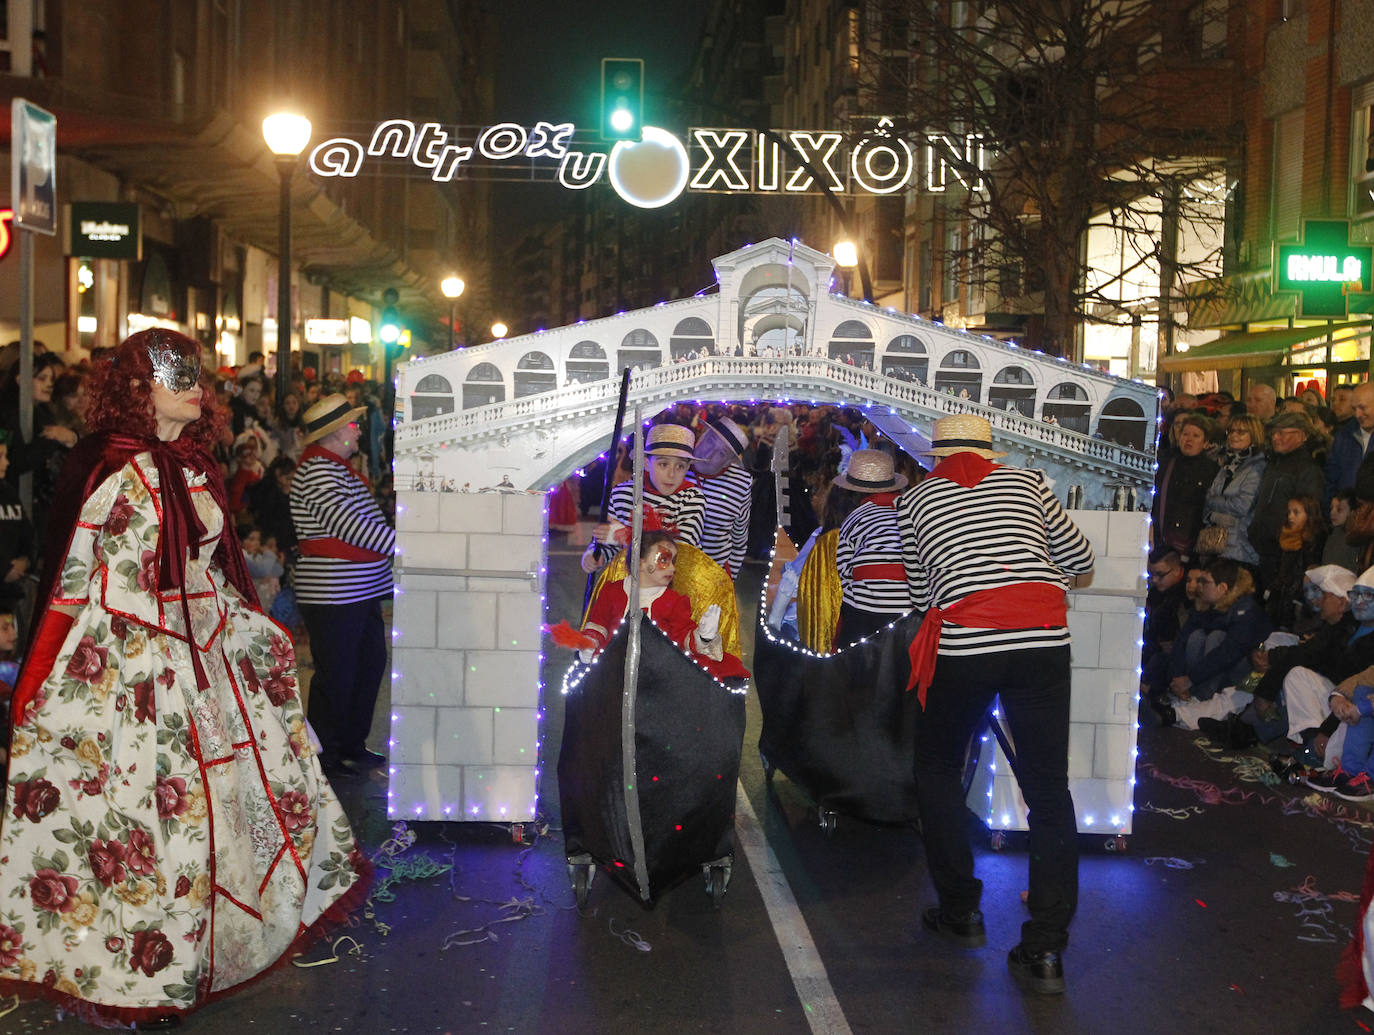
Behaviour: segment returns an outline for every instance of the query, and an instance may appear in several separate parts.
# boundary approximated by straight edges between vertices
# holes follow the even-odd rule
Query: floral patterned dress
[[[159,593],[156,557],[162,506],[151,455],[143,452],[99,485],[83,506],[52,602],[79,608],[56,664],[13,734],[12,758],[0,839],[0,988],[55,997],[90,1019],[126,1022],[157,1013],[186,1011],[266,970],[351,890],[360,891],[361,862],[345,815],[313,756],[297,694],[294,649],[287,634],[242,599],[211,559],[225,519],[203,476],[184,469],[193,505],[206,531],[198,556],[186,561],[185,592]],[[197,650],[210,686],[199,691],[190,651]]]

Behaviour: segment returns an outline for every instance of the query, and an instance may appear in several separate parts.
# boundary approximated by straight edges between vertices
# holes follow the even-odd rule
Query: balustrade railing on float
[[[810,401],[838,404],[881,405],[925,419],[967,411],[985,416],[998,432],[1036,446],[1071,453],[1150,477],[1155,463],[1153,454],[934,389],[819,356],[751,357],[708,357],[635,372],[631,379],[630,401],[650,403],[700,391],[718,399],[768,399]],[[618,400],[618,380],[608,379],[597,382],[569,385],[540,394],[398,425],[395,436],[397,454],[411,452],[438,442],[455,442],[505,433],[523,425],[537,424],[576,414],[612,409]]]

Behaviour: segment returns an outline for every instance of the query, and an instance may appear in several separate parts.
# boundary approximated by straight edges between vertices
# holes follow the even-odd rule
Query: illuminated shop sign
[[[142,259],[142,243],[139,205],[134,203],[74,202],[70,205],[70,254],[77,257],[137,260]]]
[[[667,130],[646,126],[642,141],[618,141],[608,153],[575,142],[575,124],[538,121],[531,129],[515,123],[503,123],[464,133],[434,122],[417,124],[405,118],[378,122],[367,141],[340,136],[321,141],[308,155],[309,168],[320,177],[356,177],[367,162],[404,160],[439,183],[463,177],[465,167],[505,162],[535,169],[557,170],[553,178],[566,189],[582,191],[606,178],[626,201],[646,208],[667,204],[683,192],[777,194],[890,194],[909,188],[938,194],[958,184],[962,189],[980,191],[989,155],[979,135],[953,137],[933,132],[911,139],[896,135],[891,121],[881,118],[860,136],[827,131],[691,128],[685,141]]]
[[[1348,220],[1304,220],[1300,243],[1275,245],[1274,268],[1274,292],[1298,292],[1298,317],[1345,318],[1349,315],[1349,298],[1351,294],[1369,293],[1374,287],[1371,277],[1371,263],[1374,258],[1374,246],[1350,244]]]
[[[311,344],[334,346],[350,345],[350,326],[348,319],[315,318],[305,320],[305,340]]]

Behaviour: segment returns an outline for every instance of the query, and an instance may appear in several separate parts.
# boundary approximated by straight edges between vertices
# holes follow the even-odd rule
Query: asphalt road
[[[349,1032],[844,1032],[1354,1032],[1374,1029],[1374,1015],[1341,1012],[1332,971],[1355,917],[1355,902],[1374,830],[1374,812],[1266,780],[1267,767],[1257,755],[1225,756],[1193,733],[1142,729],[1134,831],[1125,854],[1106,853],[1099,839],[1084,840],[1081,901],[1066,959],[1068,994],[1059,998],[1027,998],[1006,974],[1005,953],[1018,940],[1026,866],[1024,844],[996,851],[970,814],[989,930],[987,949],[956,951],[920,931],[918,916],[932,898],[916,831],[871,826],[842,818],[833,834],[823,832],[806,797],[783,776],[766,785],[754,746],[761,719],[751,697],[740,784],[743,796],[733,879],[719,912],[695,878],[672,891],[651,911],[605,880],[594,882],[584,914],[575,907],[560,839],[555,764],[563,712],[551,670],[541,821],[516,844],[510,828],[489,824],[417,824],[415,844],[389,855],[384,775],[342,781],[336,786],[381,877],[369,910],[334,948],[318,944],[301,963],[276,970],[251,987],[188,1018],[181,1029],[198,1033]],[[574,617],[582,596],[575,554],[555,537],[550,563],[550,618]],[[0,1033],[88,1031],[45,1005],[26,1003],[0,1019]],[[751,606],[763,569],[751,566],[741,577],[740,602]],[[779,930],[761,892],[797,907]],[[382,702],[372,746],[385,746],[386,702]]]

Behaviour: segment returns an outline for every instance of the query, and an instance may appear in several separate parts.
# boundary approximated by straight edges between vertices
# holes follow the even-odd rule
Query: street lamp
[[[262,128],[264,140],[275,156],[280,179],[277,332],[277,356],[276,397],[278,405],[290,390],[290,339],[292,320],[290,282],[291,215],[291,180],[298,157],[308,144],[312,129],[310,121],[304,116],[288,112],[278,112],[263,119]]]
[[[440,285],[442,294],[450,300],[449,323],[449,350],[452,351],[454,347],[454,328],[456,304],[456,300],[463,292],[465,288],[465,282],[455,274],[444,278]]]
[[[832,249],[832,254],[842,271],[842,280],[845,296],[848,297],[850,293],[850,284],[853,270],[858,262],[858,255],[857,248],[853,242],[847,239],[843,239],[835,243]]]
[[[491,325],[490,331],[493,339],[502,339],[508,334],[508,326],[503,322],[498,320]]]

